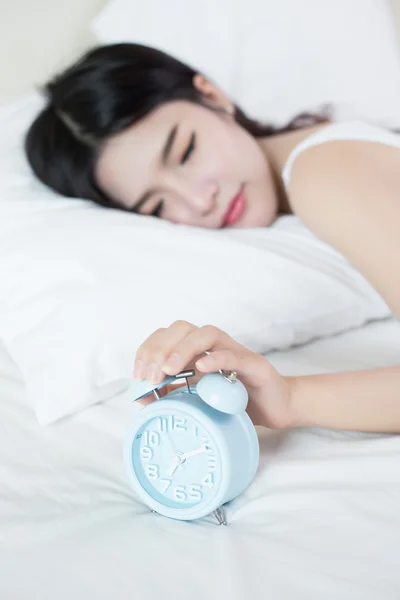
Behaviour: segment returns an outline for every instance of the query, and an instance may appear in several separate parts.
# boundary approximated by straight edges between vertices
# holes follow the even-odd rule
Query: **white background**
[[[31,0],[1,0],[0,5],[0,104],[8,102],[29,91],[33,86],[37,86],[46,81],[49,75],[61,68],[95,42],[89,30],[89,23],[98,12],[107,4],[106,0]],[[398,25],[400,50],[400,0],[391,0]],[[187,0],[192,3],[198,0]]]

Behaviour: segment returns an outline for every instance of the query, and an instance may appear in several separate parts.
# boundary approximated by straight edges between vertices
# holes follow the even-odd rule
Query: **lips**
[[[244,212],[246,205],[246,200],[243,188],[242,186],[238,194],[234,197],[229,206],[224,216],[222,224],[223,227],[233,224],[240,219]]]

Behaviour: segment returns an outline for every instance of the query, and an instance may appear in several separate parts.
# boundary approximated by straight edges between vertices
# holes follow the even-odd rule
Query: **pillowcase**
[[[328,102],[337,106],[337,118],[361,118],[374,120],[388,126],[400,126],[400,61],[393,18],[389,0],[281,0],[206,0],[196,3],[185,0],[139,0],[111,0],[92,22],[91,30],[101,43],[136,42],[156,47],[169,53],[205,73],[223,88],[251,117],[278,123],[285,122],[303,110],[315,110]]]
[[[306,342],[318,336],[327,336],[390,314],[388,307],[367,282],[333,249],[315,238],[294,216],[281,218],[270,228],[211,230],[176,225],[157,219],[99,207],[87,201],[61,197],[45,187],[32,176],[22,150],[23,134],[43,102],[38,95],[34,95],[0,111],[0,299],[0,337],[24,378],[29,400],[40,423],[44,425],[108,398],[128,388],[136,349],[152,331],[183,318],[198,325],[214,324],[253,350],[261,353]]]

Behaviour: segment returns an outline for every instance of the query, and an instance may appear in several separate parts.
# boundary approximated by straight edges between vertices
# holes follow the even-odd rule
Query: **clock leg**
[[[217,520],[219,525],[227,525],[227,521],[226,520],[223,512],[221,508],[217,508],[213,513]]]
[[[219,525],[223,525],[227,526],[227,522],[223,512],[221,508],[217,508],[213,513],[217,520]],[[156,513],[157,515],[157,511],[151,509],[151,513]]]

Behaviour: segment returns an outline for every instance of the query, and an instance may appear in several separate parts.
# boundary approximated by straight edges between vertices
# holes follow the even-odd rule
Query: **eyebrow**
[[[176,137],[178,129],[179,124],[177,122],[172,128],[167,138],[162,151],[161,156],[161,161],[164,166],[168,159],[172,149],[174,141]],[[142,195],[134,206],[130,210],[133,212],[137,212],[141,207],[154,192],[154,190],[149,190]]]

